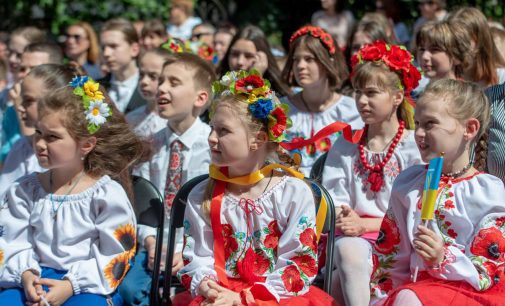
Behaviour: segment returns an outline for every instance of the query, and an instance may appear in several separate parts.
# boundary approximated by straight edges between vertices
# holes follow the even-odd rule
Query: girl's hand
[[[182,256],[182,252],[178,252],[173,255],[172,269],[172,275],[176,275],[177,272],[184,267],[184,264]]]
[[[366,227],[364,226],[362,218],[353,210],[347,205],[342,205],[340,214],[336,217],[336,228],[341,231],[344,235],[349,236],[359,236],[366,232]]]
[[[211,289],[209,286],[210,283],[215,283],[214,281],[210,280],[204,280],[202,281],[201,281],[199,286],[198,289],[198,293],[203,296],[206,300],[207,303],[212,302],[217,298],[218,294],[218,293],[215,289]]]
[[[42,287],[38,281],[39,277],[29,270],[23,272],[21,277],[21,281],[27,301],[27,304],[35,304],[41,302],[40,295],[45,293]]]
[[[256,58],[254,61],[253,66],[252,68],[256,69],[262,76],[268,68],[268,58],[266,54],[262,51],[258,51],[256,54]]]
[[[73,290],[71,282],[68,280],[60,280],[46,279],[44,278],[39,280],[39,284],[49,286],[49,292],[45,296],[46,299],[51,306],[57,306],[61,305],[67,301],[73,294]]]
[[[422,225],[418,225],[418,231],[415,233],[413,242],[416,253],[424,260],[424,262],[430,266],[436,266],[443,262],[444,256],[444,244],[442,238],[433,231],[427,227]]]
[[[216,290],[217,292],[217,297],[211,305],[214,306],[238,306],[242,305],[240,294],[238,293],[223,287],[214,282],[209,282],[208,286],[212,290]]]

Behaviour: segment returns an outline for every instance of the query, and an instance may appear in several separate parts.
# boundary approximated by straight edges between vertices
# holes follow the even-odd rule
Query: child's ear
[[[130,53],[133,58],[137,58],[140,53],[140,44],[136,42],[135,42],[131,44],[131,51]]]
[[[397,90],[394,95],[394,105],[397,106],[401,105],[404,99],[404,92],[401,90]]]
[[[480,129],[480,123],[478,119],[474,118],[469,118],[466,123],[464,137],[466,141],[468,141],[474,139],[477,135]]]
[[[81,156],[84,157],[86,156],[95,148],[97,140],[96,137],[92,136],[91,136],[81,142],[81,146],[80,150],[81,152]]]
[[[254,151],[261,147],[267,143],[268,143],[269,137],[268,139],[268,134],[264,131],[259,131],[253,139],[250,145],[250,150],[253,151]]]
[[[197,93],[196,99],[194,105],[196,107],[202,108],[205,107],[209,99],[209,94],[207,91],[203,90],[198,90]]]

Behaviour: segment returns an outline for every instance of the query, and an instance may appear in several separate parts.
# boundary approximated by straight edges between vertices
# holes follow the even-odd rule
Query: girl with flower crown
[[[353,66],[352,83],[356,93],[356,104],[366,128],[357,144],[349,142],[342,137],[337,140],[328,154],[323,172],[323,184],[329,191],[336,206],[336,230],[338,235],[335,241],[335,266],[333,288],[333,296],[343,305],[369,305],[369,281],[372,268],[369,258],[373,243],[379,238],[379,230],[382,219],[387,209],[392,184],[400,172],[413,165],[421,163],[421,158],[414,139],[412,118],[406,108],[409,107],[410,93],[417,85],[420,75],[416,68],[412,65],[412,55],[397,45],[389,45],[383,42],[377,42],[362,47],[352,58]]]
[[[423,200],[427,169],[425,165],[415,165],[404,171],[398,176],[392,189],[389,207],[381,225],[379,238],[373,248],[372,260],[374,264],[371,283],[374,304],[393,305],[429,306],[456,305],[503,305],[505,255],[505,187],[499,178],[480,172],[473,167],[470,157],[470,150],[489,124],[490,108],[487,100],[477,84],[449,79],[443,79],[430,83],[417,102],[415,116],[415,139],[423,160],[427,162],[444,152],[441,177],[433,204],[431,216],[426,214],[428,202]]]
[[[302,91],[291,97],[286,97],[282,100],[291,107],[289,115],[293,122],[293,127],[287,135],[289,141],[293,142],[312,138],[315,134],[328,125],[337,121],[345,122],[356,128],[361,128],[363,124],[360,117],[353,99],[337,92],[344,80],[348,77],[348,73],[343,56],[330,35],[318,27],[306,26],[295,32],[290,39],[290,47],[287,62],[282,74],[284,79],[289,85],[302,87]],[[332,144],[338,136],[336,132],[327,137],[321,138],[300,149],[302,160],[300,169],[307,177],[311,168],[317,158],[329,150]]]
[[[32,173],[17,180],[6,193],[0,207],[0,289],[0,305],[111,305],[121,305],[122,301],[115,290],[129,269],[129,259],[135,254],[136,236],[136,220],[126,190],[131,190],[129,168],[142,154],[142,143],[129,129],[123,117],[99,88],[99,84],[87,77],[75,77],[70,84],[48,93],[38,103],[38,119],[34,141],[35,152],[41,166],[50,170],[43,173]]]
[[[315,203],[310,187],[300,179],[304,175],[289,167],[271,160],[276,152],[286,158],[279,149],[279,142],[283,141],[291,122],[287,116],[287,105],[279,103],[270,87],[270,83],[256,72],[239,71],[227,74],[212,86],[218,97],[212,105],[211,133],[209,139],[211,154],[210,178],[197,185],[189,194],[184,220],[185,238],[183,254],[185,265],[177,274],[194,298],[190,305],[332,305],[332,298],[317,288],[310,286],[317,273],[317,241],[315,227]]]

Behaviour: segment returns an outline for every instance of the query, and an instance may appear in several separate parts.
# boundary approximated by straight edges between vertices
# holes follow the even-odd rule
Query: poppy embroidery
[[[471,246],[471,252],[475,255],[479,256],[483,256],[489,259],[494,260],[498,260],[503,261],[503,254],[505,251],[505,239],[502,232],[498,229],[494,227],[490,227],[492,228],[481,229],[478,234],[474,239]]]
[[[291,261],[295,262],[298,267],[306,276],[311,277],[316,275],[317,273],[317,264],[315,260],[312,256],[308,255],[303,255],[299,256],[296,256],[290,259]]]
[[[288,265],[284,270],[281,277],[283,281],[285,287],[287,291],[296,293],[300,291],[304,288],[304,283],[302,279],[301,278],[300,273],[296,266],[294,265]]]
[[[313,252],[313,253],[317,253],[317,237],[315,231],[311,228],[306,228],[300,235],[299,241],[305,246],[309,247]]]
[[[497,226],[501,227],[505,225],[505,217],[500,217],[496,219],[495,222],[496,226]]]
[[[223,237],[224,241],[225,257],[227,259],[235,252],[236,252],[238,248],[238,244],[234,236],[232,235],[234,234],[232,226],[229,224],[223,224],[222,227]]]
[[[277,220],[272,220],[268,225],[268,230],[269,234],[265,237],[264,244],[266,248],[270,248],[276,251],[277,249],[279,238],[281,235],[281,233],[278,226]]]
[[[395,249],[396,245],[400,244],[400,234],[395,222],[386,214],[381,225],[378,237],[374,246],[375,250],[383,254],[388,254],[392,253]]]
[[[129,260],[129,252],[124,252],[112,259],[107,265],[104,270],[105,277],[109,283],[109,287],[114,289],[117,288],[125,276],[130,267]]]
[[[114,232],[114,236],[121,244],[124,249],[128,252],[135,253],[136,244],[136,240],[135,227],[131,224],[127,224],[117,228]]]

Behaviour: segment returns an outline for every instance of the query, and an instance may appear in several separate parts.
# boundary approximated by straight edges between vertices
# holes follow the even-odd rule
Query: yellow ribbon
[[[275,163],[266,166],[261,169],[254,172],[250,174],[243,176],[230,178],[224,174],[220,171],[219,167],[212,164],[209,167],[209,173],[210,177],[217,180],[240,185],[251,185],[257,183],[267,176],[275,169],[282,169],[288,173],[292,176],[300,179],[304,179],[304,174],[298,171],[283,165]]]

